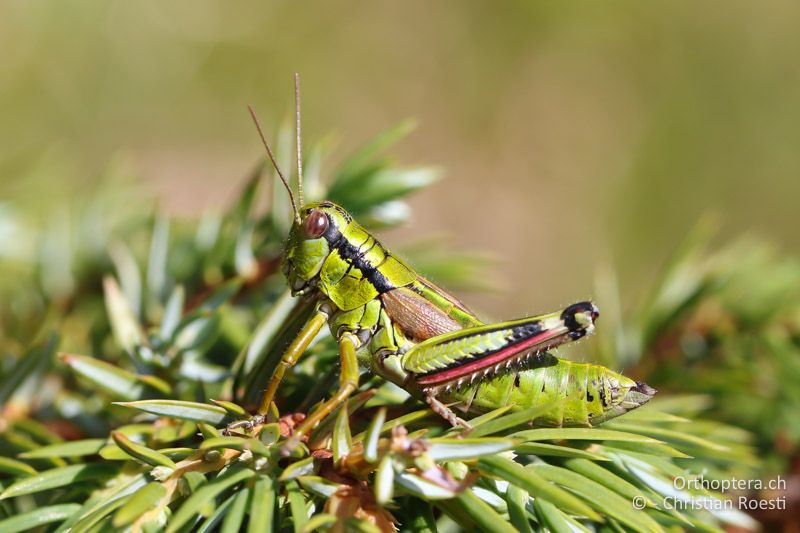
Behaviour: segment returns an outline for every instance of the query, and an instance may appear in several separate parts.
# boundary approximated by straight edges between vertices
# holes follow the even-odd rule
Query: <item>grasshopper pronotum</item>
[[[579,302],[555,313],[486,325],[456,299],[421,276],[400,258],[390,252],[339,206],[327,201],[303,204],[299,95],[298,82],[295,74],[297,132],[298,200],[278,167],[254,114],[253,118],[273,166],[287,190],[293,209],[294,219],[284,251],[284,272],[293,295],[317,296],[314,312],[285,352],[274,372],[253,421],[235,424],[230,429],[259,423],[269,408],[286,370],[293,366],[326,323],[339,344],[341,367],[338,392],[311,413],[295,431],[289,448],[347,399],[358,386],[359,366],[394,383],[425,402],[452,425],[470,426],[450,408],[467,413],[480,413],[508,405],[517,411],[561,399],[560,405],[533,421],[541,425],[593,425],[624,413],[647,402],[657,391],[643,383],[635,381],[599,365],[566,361],[549,354],[549,350],[592,333],[599,309],[591,302]]]

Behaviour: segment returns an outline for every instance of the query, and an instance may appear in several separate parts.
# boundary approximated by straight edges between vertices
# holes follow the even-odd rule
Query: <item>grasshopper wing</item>
[[[593,330],[595,320],[600,313],[592,302],[581,302],[568,307],[560,312],[500,323],[462,329],[428,339],[415,346],[403,356],[402,365],[405,370],[414,374],[416,382],[423,387],[435,387],[459,380],[469,380],[474,377],[491,374],[524,360],[533,355],[582,337]]]
[[[406,287],[400,287],[384,293],[380,296],[383,304],[393,322],[400,327],[407,337],[415,342],[419,342],[468,327],[475,327],[482,324],[475,315],[468,310],[457,300],[425,279],[419,276],[414,283]]]

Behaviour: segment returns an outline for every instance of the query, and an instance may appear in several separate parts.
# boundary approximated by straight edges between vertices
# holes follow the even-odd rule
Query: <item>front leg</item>
[[[262,398],[257,414],[263,416],[268,412],[277,390],[287,369],[293,366],[303,354],[325,324],[328,318],[328,314],[320,308],[315,313],[306,323],[302,329],[288,347],[274,371],[269,384]]]
[[[223,432],[227,435],[234,434],[243,429],[245,433],[250,433],[254,427],[261,425],[266,421],[268,412],[277,390],[287,369],[293,366],[303,354],[327,321],[328,315],[325,311],[318,309],[305,324],[298,334],[289,345],[273,373],[268,386],[262,398],[257,414],[249,420],[238,421],[227,426]]]
[[[292,436],[283,446],[281,450],[282,454],[288,456],[294,448],[298,445],[302,438],[315,428],[320,422],[347,399],[358,386],[359,372],[356,351],[360,341],[352,332],[345,332],[339,339],[340,367],[340,378],[339,389],[332,397],[321,405],[302,422],[295,430]]]

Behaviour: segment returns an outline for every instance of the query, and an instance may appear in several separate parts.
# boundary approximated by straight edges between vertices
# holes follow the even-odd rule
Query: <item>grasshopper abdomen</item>
[[[657,392],[645,384],[633,380],[600,365],[567,361],[556,357],[547,352],[531,359],[528,367],[484,381],[445,391],[439,397],[443,403],[455,403],[457,409],[474,414],[478,414],[509,405],[519,410],[551,404],[555,406],[530,422],[538,426],[591,426],[620,415],[647,402]]]

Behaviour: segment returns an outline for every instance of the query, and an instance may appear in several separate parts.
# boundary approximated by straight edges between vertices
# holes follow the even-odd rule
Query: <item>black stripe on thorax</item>
[[[375,287],[379,294],[387,292],[395,288],[381,272],[378,268],[365,259],[363,253],[345,237],[335,225],[331,223],[323,236],[324,236],[331,248],[336,249],[341,257],[355,268],[361,271],[362,275]],[[376,239],[374,245],[380,246]],[[388,256],[388,252],[384,249],[384,253]]]

